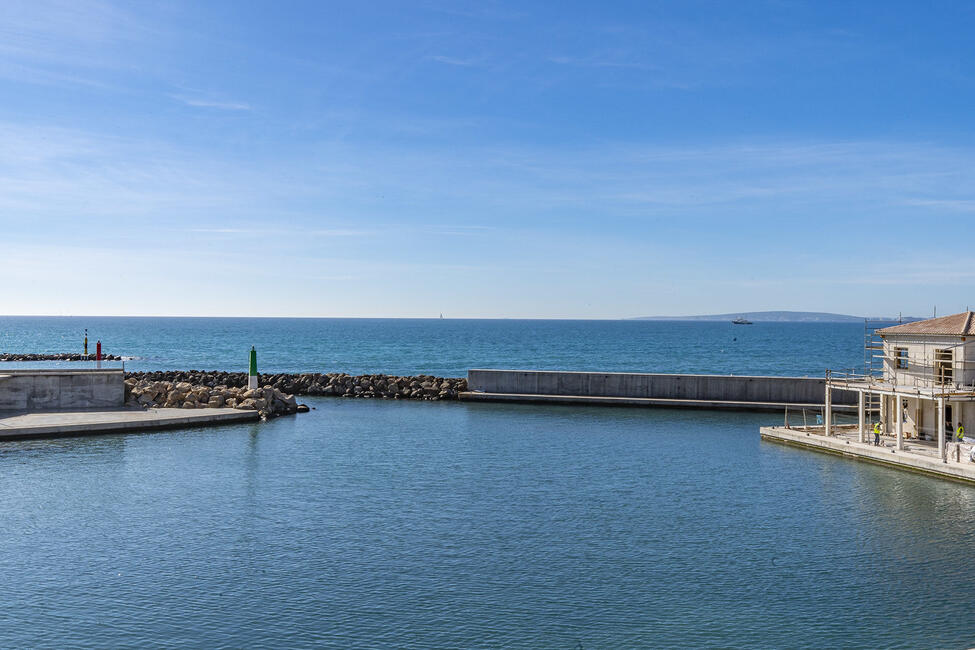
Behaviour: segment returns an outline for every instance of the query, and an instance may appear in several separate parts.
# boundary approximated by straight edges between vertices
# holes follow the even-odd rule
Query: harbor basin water
[[[757,429],[778,416],[689,410],[596,408],[307,398],[316,411],[263,424],[0,444],[0,584],[4,597],[1,647],[130,647],[134,646],[404,648],[459,647],[574,648],[690,647],[969,647],[975,638],[967,595],[975,590],[975,576],[964,553],[975,541],[975,490],[967,486],[759,441]]]

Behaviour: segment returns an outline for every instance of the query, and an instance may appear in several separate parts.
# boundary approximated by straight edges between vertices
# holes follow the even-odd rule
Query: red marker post
[[[100,340],[96,341],[96,358],[97,368],[101,369],[102,353],[102,348]]]

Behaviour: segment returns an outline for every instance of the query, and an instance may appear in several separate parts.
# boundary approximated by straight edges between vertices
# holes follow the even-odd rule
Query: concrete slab
[[[653,398],[593,396],[473,392],[461,392],[458,396],[460,400],[490,402],[517,402],[585,405],[631,406],[642,407],[677,407],[715,409],[731,409],[755,411],[771,411],[782,412],[787,408],[792,412],[798,413],[804,408],[818,413],[822,407],[820,404],[802,404],[790,403],[707,400]],[[834,406],[834,410],[855,410],[855,407]]]
[[[905,441],[904,449],[897,451],[895,441],[889,436],[882,437],[880,446],[858,442],[859,436],[855,430],[848,428],[828,437],[824,435],[822,427],[796,428],[772,427],[762,427],[759,432],[763,440],[796,446],[822,452],[841,455],[849,458],[882,464],[892,467],[975,484],[975,463],[969,460],[971,445],[949,445],[953,449],[957,448],[958,454],[950,454],[946,463],[940,457],[935,443],[915,440]]]
[[[161,409],[60,410],[54,411],[0,411],[0,440],[39,437],[55,437],[182,427],[205,426],[259,420],[259,415],[256,411],[229,409]]]

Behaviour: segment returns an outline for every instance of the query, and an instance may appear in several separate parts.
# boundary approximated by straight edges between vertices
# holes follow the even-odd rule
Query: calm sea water
[[[0,647],[334,647],[339,648],[972,647],[975,636],[968,595],[975,592],[975,575],[965,553],[975,542],[975,488],[759,441],[758,427],[781,416],[701,411],[375,401],[305,398],[315,411],[264,423],[155,433],[0,443]],[[0,318],[0,351],[65,351],[77,349],[81,327],[112,352],[139,357],[129,368],[243,368],[246,348],[258,346],[263,370],[462,374],[474,366],[820,375],[823,368],[862,364],[862,326],[830,325],[617,322]]]
[[[263,423],[194,431],[0,443],[0,585],[3,601],[0,647],[334,647],[338,648],[929,647],[970,647],[975,640],[970,600],[975,578],[967,553],[975,541],[975,490],[962,485],[762,442],[756,432],[768,416],[689,411],[311,399],[312,413]]]
[[[826,368],[849,368],[863,364],[863,326],[858,324],[809,323],[759,323],[749,326],[703,322],[480,320],[130,318],[68,318],[0,317],[0,352],[81,352],[84,328],[89,328],[90,352],[99,338],[106,352],[137,358],[125,364],[128,369],[199,369],[246,370],[247,352],[253,344],[258,348],[261,372],[338,371],[353,373],[431,374],[462,377],[469,368],[509,368],[790,375],[822,375]]]

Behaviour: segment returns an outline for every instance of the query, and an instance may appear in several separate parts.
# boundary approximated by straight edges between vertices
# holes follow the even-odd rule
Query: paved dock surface
[[[820,412],[823,405],[771,402],[653,398],[596,396],[535,394],[501,393],[470,391],[459,393],[459,399],[467,401],[512,402],[623,406],[700,408],[709,409],[732,409],[782,412],[786,407],[792,412],[799,412],[803,409],[816,413]],[[836,405],[833,410],[856,408]]]
[[[760,432],[762,439],[845,456],[936,476],[975,483],[975,462],[968,460],[972,445],[948,445],[949,452],[959,451],[956,455],[950,452],[946,463],[940,456],[936,443],[912,439],[904,441],[903,450],[896,449],[896,440],[889,436],[882,436],[880,446],[872,445],[873,433],[869,433],[868,438],[871,442],[861,443],[857,432],[852,428],[839,429],[828,437],[824,436],[822,427],[795,428],[775,427],[761,427]]]
[[[36,437],[51,437],[134,431],[169,428],[201,426],[259,420],[259,414],[255,411],[224,408],[192,409],[160,408],[147,410],[139,409],[72,410],[26,412],[22,411],[0,411],[0,439]]]

